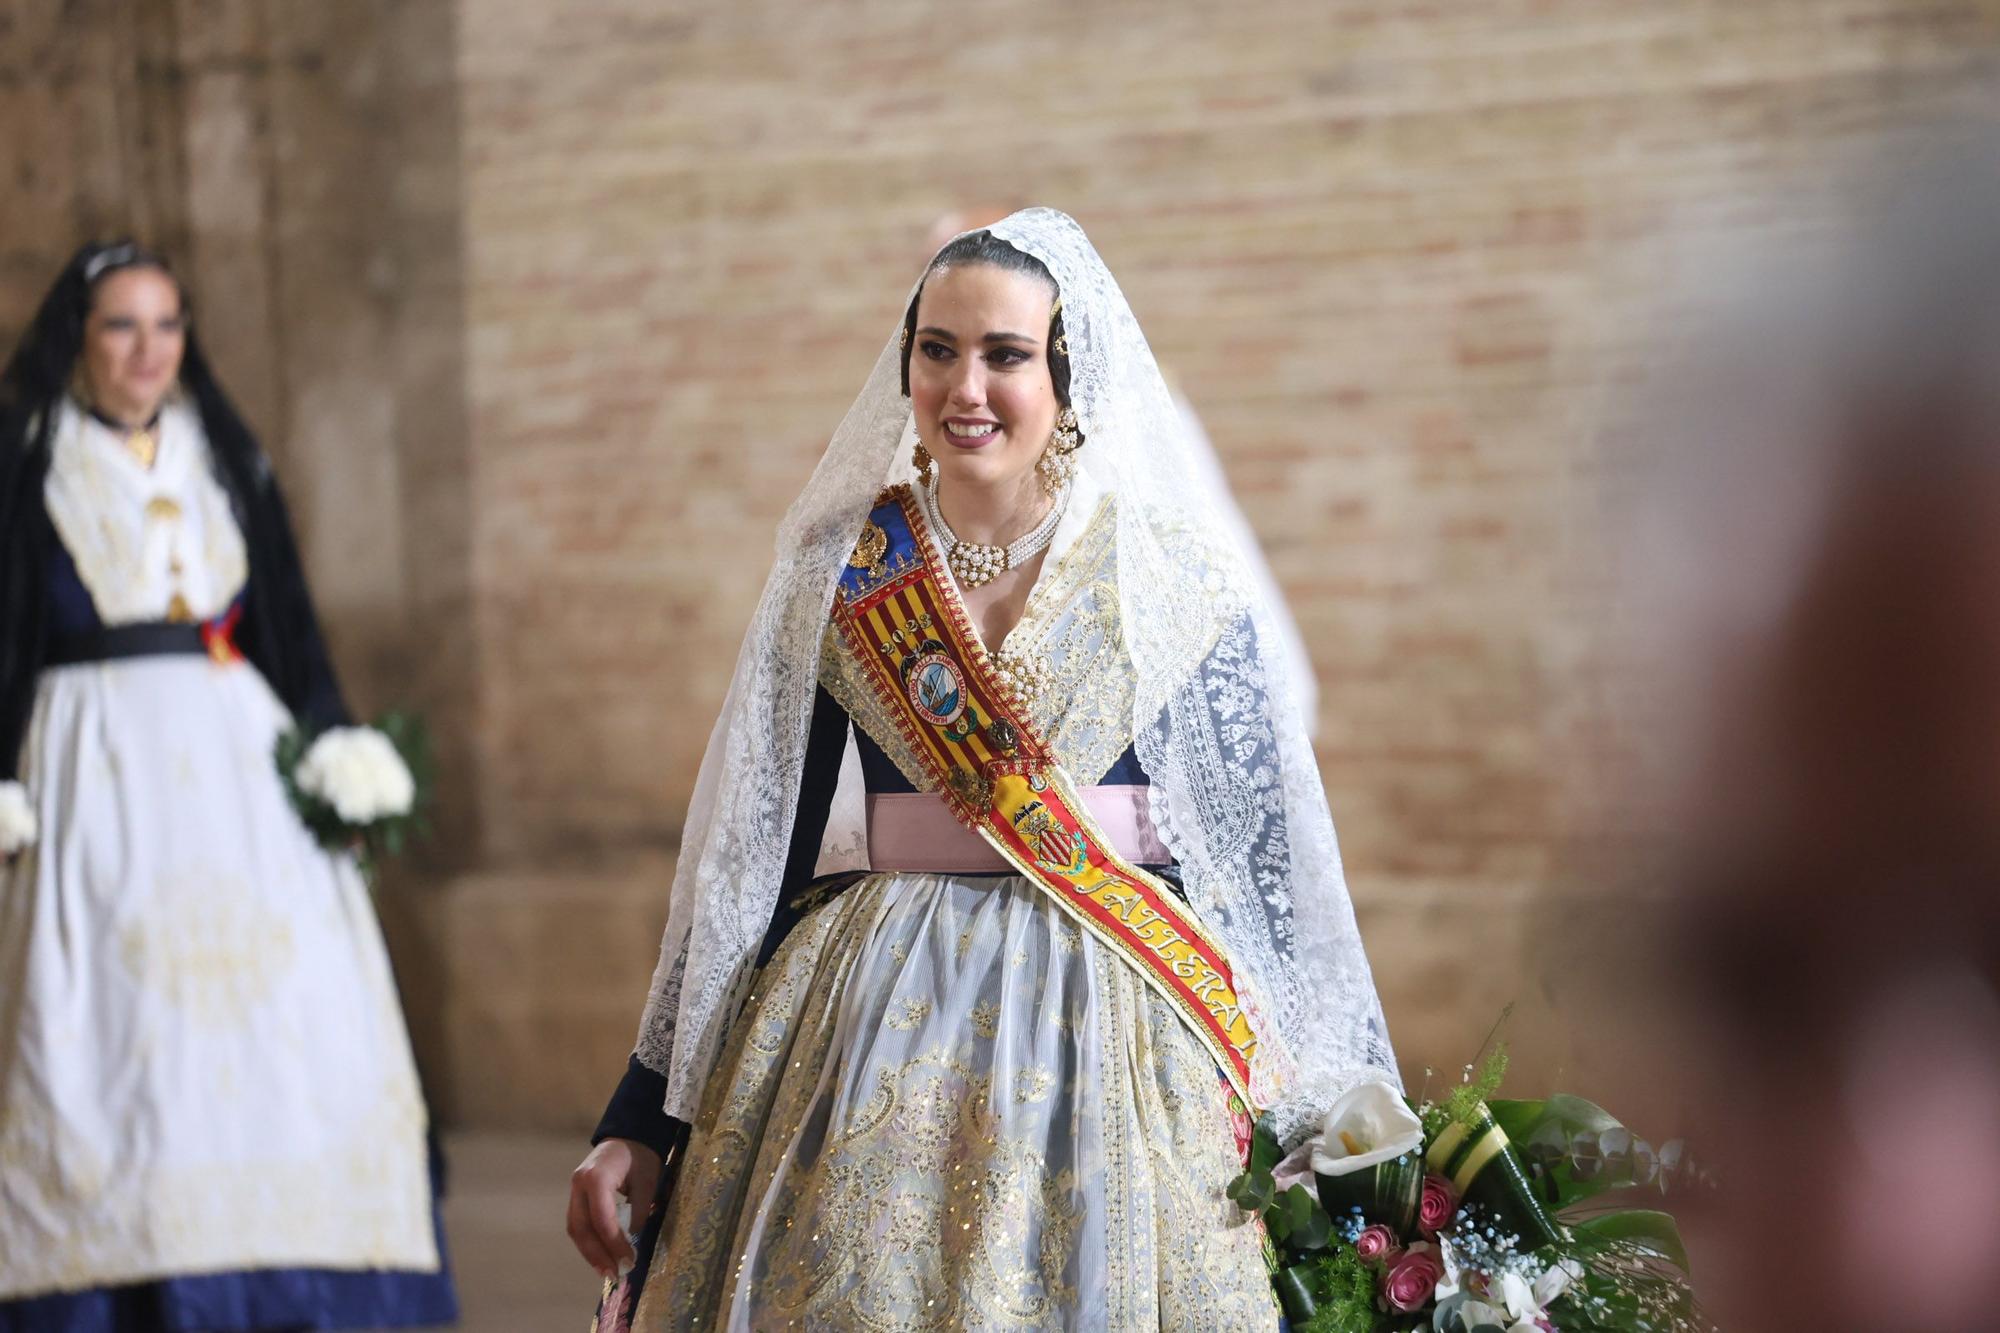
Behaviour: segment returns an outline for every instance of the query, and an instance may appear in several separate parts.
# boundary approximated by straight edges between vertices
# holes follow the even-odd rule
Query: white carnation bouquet
[[[0,860],[10,857],[34,844],[39,832],[36,814],[21,783],[9,780],[0,783]]]
[[[430,796],[430,770],[427,741],[420,721],[408,714],[388,713],[371,726],[342,726],[311,732],[293,729],[280,736],[275,750],[278,769],[294,808],[323,845],[333,849],[353,849],[367,867],[379,856],[401,854],[413,834],[424,831],[423,815]]]

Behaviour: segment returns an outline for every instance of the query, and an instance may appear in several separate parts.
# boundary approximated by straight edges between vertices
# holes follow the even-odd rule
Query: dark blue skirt
[[[434,1274],[401,1270],[257,1269],[167,1278],[123,1286],[82,1290],[0,1302],[0,1333],[277,1333],[304,1330],[357,1330],[455,1325],[459,1314],[439,1205],[432,1209],[440,1268]],[[445,1160],[434,1132],[428,1141],[433,1198],[444,1196]]]
[[[126,1286],[70,1292],[0,1302],[0,1333],[272,1333],[277,1330],[375,1329],[447,1325],[457,1321],[457,1302],[439,1227],[440,1270],[435,1273],[380,1270],[266,1269],[169,1278]]]

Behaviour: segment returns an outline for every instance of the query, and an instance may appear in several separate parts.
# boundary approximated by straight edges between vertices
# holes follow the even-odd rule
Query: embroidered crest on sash
[[[912,707],[927,721],[936,726],[950,727],[966,715],[966,695],[963,675],[949,657],[941,652],[931,652],[913,660],[905,673],[906,692]]]

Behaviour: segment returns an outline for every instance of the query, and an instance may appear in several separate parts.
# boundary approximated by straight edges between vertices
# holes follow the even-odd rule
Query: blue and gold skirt
[[[876,872],[803,918],[764,968],[709,1083],[670,1192],[640,1239],[641,1268],[600,1314],[599,1329],[1277,1329],[1258,1229],[1223,1194],[1242,1161],[1226,1083],[1165,1002],[1020,876]]]

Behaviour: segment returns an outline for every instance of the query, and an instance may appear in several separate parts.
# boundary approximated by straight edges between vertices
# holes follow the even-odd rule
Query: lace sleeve
[[[1140,758],[1153,777],[1154,816],[1182,869],[1190,903],[1224,940],[1245,975],[1272,1054],[1262,1087],[1282,1138],[1295,1136],[1348,1087],[1367,1078],[1399,1081],[1387,1030],[1349,901],[1337,841],[1302,724],[1267,665],[1264,647],[1272,642],[1247,609],[1220,631],[1204,657],[1136,741]]]

